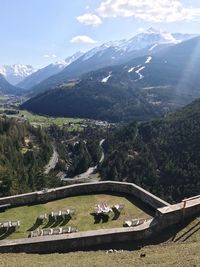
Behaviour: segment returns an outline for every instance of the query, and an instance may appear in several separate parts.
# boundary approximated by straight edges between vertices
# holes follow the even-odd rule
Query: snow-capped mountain
[[[79,51],[73,54],[73,55],[68,57],[64,60],[65,64],[65,67],[69,65],[75,61],[79,58],[85,53],[81,51]]]
[[[172,34],[168,32],[164,32],[158,31],[152,28],[151,28],[144,32],[139,34],[135,36],[129,40],[125,41],[119,46],[120,48],[125,50],[126,51],[133,51],[137,50],[144,49],[153,45],[158,44],[156,45],[171,44],[176,44],[179,42]]]
[[[76,53],[62,61],[58,61],[47,66],[41,69],[40,69],[29,76],[19,83],[18,86],[24,89],[28,89],[38,84],[51,76],[56,74],[60,72],[66,67],[83,55],[83,53],[82,52],[78,52]]]
[[[64,83],[69,80],[75,79],[79,79],[85,73],[109,66],[118,65],[122,64],[134,58],[147,55],[151,55],[165,48],[179,43],[190,38],[194,37],[194,35],[184,34],[171,34],[173,33],[159,31],[151,28],[146,31],[138,34],[132,38],[128,40],[111,41],[94,48],[84,54],[63,69],[62,71],[55,75],[50,77],[34,87],[33,88],[34,93],[39,93],[44,91],[55,87]]]
[[[106,43],[87,52],[82,58],[83,61],[91,58],[96,55],[99,57],[102,56],[107,49],[112,48],[121,56],[125,55],[128,53],[145,49],[149,48],[151,52],[153,46],[154,49],[156,46],[171,45],[177,44],[185,40],[187,40],[193,37],[195,37],[195,35],[177,33],[173,34],[173,33],[159,31],[153,28],[149,28],[147,31],[138,34],[132,38],[128,40],[125,39],[117,41],[111,41]],[[114,59],[114,57],[112,54],[112,58]]]
[[[14,85],[15,85],[21,81],[28,76],[37,71],[37,69],[30,65],[19,64],[16,64],[12,65],[4,65],[0,66],[0,73],[5,77],[8,82]]]

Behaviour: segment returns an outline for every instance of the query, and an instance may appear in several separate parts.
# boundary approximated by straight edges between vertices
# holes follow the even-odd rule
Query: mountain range
[[[0,66],[0,74],[4,75],[4,76],[8,82],[14,85],[18,84],[21,81],[30,75],[37,71],[37,69],[30,65],[16,64],[12,65],[4,65]]]
[[[172,33],[158,31],[152,28],[151,28],[144,32],[139,34],[128,40],[123,40],[106,43],[92,49],[86,53],[78,52],[62,61],[56,62],[38,70],[30,65],[15,64],[11,66],[6,65],[0,66],[0,73],[4,75],[8,82],[20,88],[30,91],[34,94],[40,93],[46,90],[54,88],[63,84],[70,80],[79,79],[84,74],[90,71],[93,71],[108,66],[123,64],[131,59],[148,54],[153,54],[164,48],[178,43],[193,37],[195,35],[186,34]]]
[[[123,40],[111,42],[106,43],[92,49],[84,54],[76,60],[75,60],[61,71],[57,74],[52,76],[35,86],[31,88],[33,94],[37,94],[53,88],[57,87],[70,80],[74,80],[79,79],[84,74],[90,71],[93,71],[104,67],[122,64],[134,58],[148,54],[153,54],[162,49],[169,46],[176,44],[193,37],[193,35],[185,34],[170,34],[172,33],[158,31],[150,27],[146,32],[138,34],[132,38],[128,40]]]
[[[43,68],[38,70],[27,77],[19,83],[18,82],[18,87],[22,88],[27,90],[47,79],[51,76],[56,74],[62,71],[65,67],[69,65],[80,57],[84,53],[80,52],[78,52],[76,53],[62,61],[59,61],[51,64]]]
[[[85,53],[79,52],[66,59],[62,62],[57,62],[34,72],[18,84],[18,88],[13,87],[5,81],[4,77],[1,75],[0,84],[2,93],[11,94],[18,92],[24,93],[32,98],[22,105],[22,108],[38,113],[56,116],[62,116],[88,118],[106,120],[116,122],[120,121],[143,120],[154,118],[187,104],[191,101],[200,96],[199,88],[200,82],[198,73],[200,58],[199,38],[193,35],[176,33],[174,34],[163,32],[151,28],[144,32],[139,34],[128,40],[123,40],[106,43],[92,49]]]
[[[114,121],[147,120],[153,118],[187,104],[196,98],[200,97],[200,79],[199,75],[200,61],[200,36],[171,46],[166,47],[153,54],[148,54],[145,56],[134,58],[124,64],[106,67],[99,70],[90,72],[82,76],[82,78],[73,85],[65,85],[53,90],[49,90],[32,98],[22,105],[22,107],[31,111],[50,115],[89,118]]]

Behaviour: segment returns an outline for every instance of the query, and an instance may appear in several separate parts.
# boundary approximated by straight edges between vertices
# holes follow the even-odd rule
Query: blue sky
[[[108,41],[129,38],[143,30],[153,26],[155,28],[173,32],[177,32],[200,33],[200,1],[162,0],[66,0],[0,0],[0,65],[5,64],[31,64],[36,67],[41,67],[55,61],[63,59],[79,50],[86,51],[97,45]]]

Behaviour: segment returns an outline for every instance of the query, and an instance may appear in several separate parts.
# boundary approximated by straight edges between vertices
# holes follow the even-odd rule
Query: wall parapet
[[[15,253],[19,252],[34,253],[44,253],[63,252],[87,248],[100,245],[104,245],[116,242],[122,242],[145,239],[151,236],[152,233],[151,226],[153,219],[152,219],[142,225],[136,226],[138,227],[124,228],[102,229],[68,234],[53,236],[46,236],[31,238],[27,238],[16,240],[0,241],[0,253]]]
[[[72,185],[56,188],[50,189],[47,191],[38,191],[30,193],[0,198],[0,205],[7,204],[11,204],[11,207],[16,206],[29,205],[37,203],[49,202],[54,200],[72,196],[84,194],[101,193],[107,192],[116,193],[121,193],[131,195],[139,199],[143,202],[149,206],[154,209],[170,205],[170,204],[161,199],[133,183],[116,182],[110,181],[101,182],[78,184]]]

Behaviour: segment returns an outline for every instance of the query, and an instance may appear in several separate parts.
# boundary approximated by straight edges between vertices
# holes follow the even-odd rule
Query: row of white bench
[[[57,219],[62,217],[62,219],[64,219],[69,216],[73,216],[75,213],[75,209],[65,209],[67,210],[62,210],[54,212],[50,212],[49,214],[44,213],[46,214],[40,214],[37,218],[37,220],[44,221],[48,219],[48,217],[53,217],[51,218]]]
[[[19,220],[17,221],[12,221],[0,222],[0,229],[7,229],[7,230],[11,228],[13,228],[18,229],[20,226],[20,221]]]
[[[29,235],[29,237],[36,237],[40,236],[57,235],[71,233],[78,232],[78,228],[74,226],[69,226],[65,228],[60,227],[56,228],[52,228],[40,229],[39,228],[34,231],[31,231]]]

